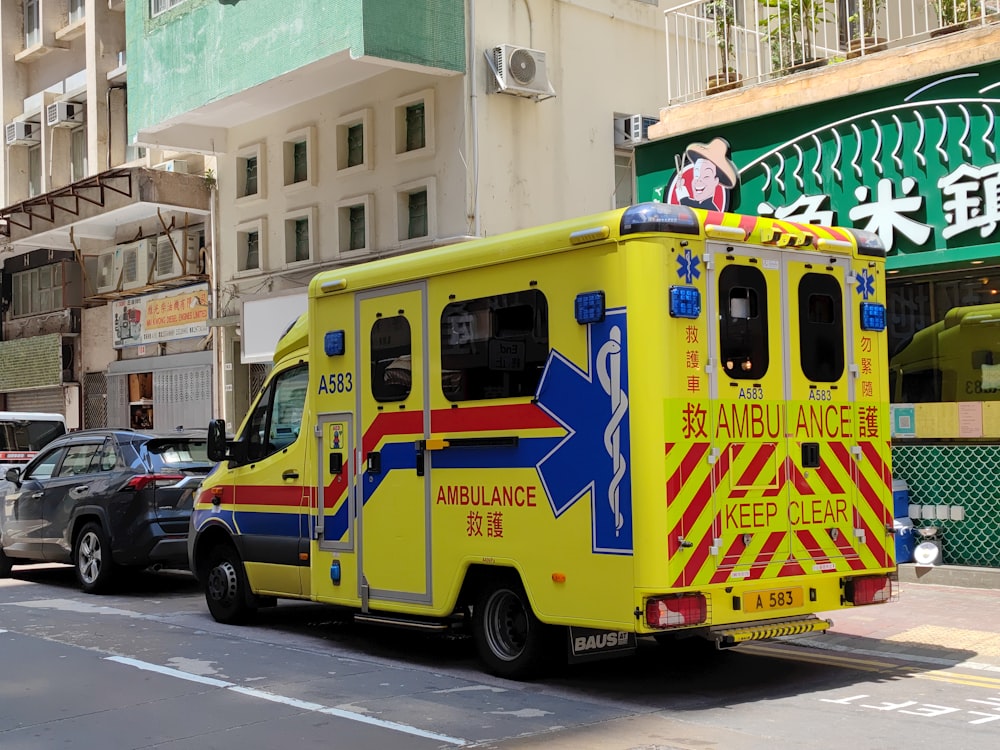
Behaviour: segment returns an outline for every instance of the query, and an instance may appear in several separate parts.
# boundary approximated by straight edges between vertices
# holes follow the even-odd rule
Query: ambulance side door
[[[359,585],[365,610],[370,600],[430,602],[430,532],[429,473],[424,471],[420,446],[429,435],[427,311],[426,282],[419,282],[359,294],[356,300],[358,381],[357,399],[362,446],[358,461],[357,497],[360,574]]]
[[[783,421],[786,397],[786,378],[783,341],[786,335],[785,303],[781,290],[781,253],[770,249],[709,244],[708,293],[712,371],[709,381],[715,436],[712,449],[714,513],[713,542],[710,550],[718,567],[714,580],[771,576],[786,559],[789,547],[787,494],[784,490],[787,447]]]
[[[789,432],[789,518],[792,529],[792,554],[805,573],[839,569],[850,570],[850,562],[858,560],[855,514],[855,486],[852,479],[855,445],[853,399],[854,382],[848,367],[847,352],[852,351],[850,297],[847,286],[848,258],[823,257],[815,253],[794,253],[788,257],[789,333],[786,344],[786,359],[790,369]]]

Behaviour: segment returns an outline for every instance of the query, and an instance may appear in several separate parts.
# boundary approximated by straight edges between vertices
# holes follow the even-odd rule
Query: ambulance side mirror
[[[226,426],[224,420],[218,419],[209,423],[206,445],[206,452],[209,460],[216,462],[227,460],[241,462],[243,454],[240,443],[226,440]]]

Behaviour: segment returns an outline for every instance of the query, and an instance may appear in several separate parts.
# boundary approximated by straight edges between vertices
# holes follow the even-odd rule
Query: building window
[[[150,0],[150,15],[155,16],[164,12],[184,2],[184,0]]]
[[[21,317],[63,310],[63,290],[62,263],[56,263],[12,274],[12,317]]]
[[[632,205],[635,201],[634,191],[633,162],[631,153],[615,152],[615,188],[614,193],[615,201],[614,208],[622,208]]]
[[[534,396],[549,354],[547,300],[540,290],[527,290],[451,303],[444,307],[441,317],[441,361],[443,393],[449,401],[474,400],[515,397],[529,397]]]
[[[85,0],[69,0],[68,9],[68,23],[72,24],[83,19],[85,15]]]
[[[40,0],[24,0],[23,5],[24,31],[25,50],[41,43],[40,8]]]
[[[263,144],[258,143],[246,148],[241,149],[237,152],[236,161],[236,198],[261,198],[265,197],[264,157]]]
[[[312,250],[314,243],[311,227],[315,224],[314,220],[315,212],[313,208],[289,214],[285,219],[285,264],[291,264],[309,261],[313,256]]]
[[[369,220],[371,215],[371,196],[365,196],[358,198],[353,198],[343,201],[338,205],[339,249],[340,253],[364,252],[370,247],[369,230]]]
[[[401,242],[433,236],[435,229],[435,211],[434,184],[433,180],[426,180],[399,187],[397,191],[398,231],[398,240]]]
[[[434,150],[434,99],[432,90],[425,90],[395,101],[396,155],[401,156],[431,155]]]
[[[336,124],[337,154],[337,171],[370,169],[369,148],[369,139],[371,131],[371,111],[367,109],[341,117]]]
[[[314,129],[310,127],[287,136],[283,144],[284,186],[315,184],[312,162],[314,158],[312,152],[311,143],[314,142],[313,133]]]
[[[259,219],[238,227],[236,232],[237,242],[237,272],[252,272],[264,270],[264,262],[266,255],[266,247],[265,240],[266,232],[264,219]]]
[[[41,194],[42,190],[42,166],[41,145],[30,147],[28,151],[29,163],[29,197],[33,197]]]
[[[86,127],[81,127],[73,130],[71,134],[71,183],[87,177],[88,171]]]

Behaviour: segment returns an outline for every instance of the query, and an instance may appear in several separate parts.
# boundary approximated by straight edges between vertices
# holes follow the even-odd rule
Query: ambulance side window
[[[441,318],[441,346],[442,390],[447,399],[453,401],[533,396],[549,353],[547,300],[539,290],[533,289],[451,303],[444,307]]]
[[[299,365],[281,373],[274,378],[259,399],[247,424],[244,436],[247,446],[247,462],[253,462],[278,452],[294,442],[301,430],[301,424],[308,381],[307,365]]]
[[[806,273],[800,281],[798,291],[799,347],[802,372],[808,380],[816,382],[837,382],[842,377],[845,365],[845,353],[842,289],[836,279],[826,274]]]
[[[377,319],[371,329],[371,389],[373,398],[379,402],[404,401],[410,394],[412,385],[411,372],[411,329],[408,320],[400,315]]]
[[[758,268],[730,264],[722,270],[719,277],[720,331],[721,359],[724,369],[728,376],[735,379],[759,379],[766,374],[769,363],[769,354],[767,316],[767,290],[764,276]]]

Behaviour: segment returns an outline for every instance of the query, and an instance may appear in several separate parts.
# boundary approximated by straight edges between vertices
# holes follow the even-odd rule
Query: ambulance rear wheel
[[[478,653],[486,668],[491,674],[510,679],[528,679],[537,675],[544,665],[552,642],[552,628],[543,624],[534,614],[522,586],[518,583],[503,581],[487,585],[479,596],[473,610],[473,633]]]
[[[249,586],[242,561],[234,548],[228,544],[217,548],[212,552],[208,569],[205,592],[207,605],[215,621],[226,624],[237,624],[245,622],[255,613],[256,607],[252,606]]]

